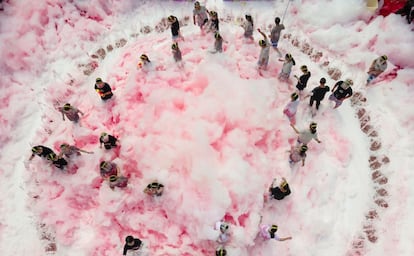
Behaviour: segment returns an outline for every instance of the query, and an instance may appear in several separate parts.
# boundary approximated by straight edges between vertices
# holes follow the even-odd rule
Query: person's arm
[[[195,26],[196,24],[196,20],[195,19],[196,17],[193,13],[193,22]]]
[[[299,134],[299,132],[297,128],[292,124],[289,125],[294,129],[294,130],[296,134]]]
[[[302,158],[302,168],[305,164],[305,158]]]
[[[65,117],[64,113],[63,108],[60,108],[59,111],[61,112],[63,121],[65,121]]]
[[[263,33],[260,29],[259,27],[257,30],[257,31],[261,34],[266,41],[267,37],[265,34],[266,33]]]
[[[319,143],[321,143],[321,142],[317,137],[314,138],[315,140],[316,141]]]
[[[77,109],[79,113],[83,116],[84,114],[81,110]]]
[[[35,156],[36,155],[32,153],[32,154],[29,159],[29,161],[32,160]]]
[[[291,237],[286,237],[284,238],[279,238],[278,241],[283,241],[290,240],[293,238]]]
[[[339,82],[335,83],[334,87],[332,88],[331,92],[335,92],[333,91],[338,87],[338,83]]]

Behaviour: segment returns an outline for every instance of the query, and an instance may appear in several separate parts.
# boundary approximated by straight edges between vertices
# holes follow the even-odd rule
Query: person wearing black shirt
[[[287,182],[285,178],[282,178],[282,181],[279,187],[274,184],[276,180],[276,178],[273,183],[269,189],[270,195],[271,193],[271,198],[273,198],[277,200],[281,200],[292,193]]]
[[[353,85],[353,81],[349,79],[344,80],[346,81],[338,81],[334,86],[332,90],[333,93],[329,96],[329,100],[331,100],[335,102],[335,104],[334,109],[340,106],[344,100],[352,96],[353,92],[351,86]]]
[[[100,95],[101,99],[104,100],[104,101],[109,99],[112,98],[113,94],[111,88],[108,83],[104,82],[103,82],[101,78],[96,78],[95,88],[96,92]]]
[[[64,169],[64,168],[68,163],[64,158],[59,156],[54,153],[50,153],[46,158],[50,161],[51,161],[54,166],[62,170]]]
[[[330,88],[327,86],[325,86],[326,82],[326,80],[325,78],[321,78],[320,81],[320,85],[312,90],[312,94],[310,98],[310,102],[309,104],[311,108],[316,100],[316,110],[318,110],[320,105],[320,102],[323,100],[326,93],[329,92]]]
[[[126,256],[128,251],[138,251],[143,245],[142,241],[139,239],[132,236],[127,236],[125,240],[126,243],[125,243],[123,251],[123,256]]]
[[[308,81],[311,75],[310,71],[308,71],[308,69],[306,65],[304,65],[300,68],[303,73],[299,78],[296,74],[295,76],[298,80],[296,87],[299,91],[303,91],[306,88],[307,84]]]
[[[117,146],[117,141],[119,140],[115,137],[104,132],[105,133],[102,133],[99,140],[100,142],[100,147],[102,147],[102,143],[104,145],[105,149],[107,149],[108,150]]]
[[[36,154],[37,155],[40,157],[42,157],[46,158],[51,154],[55,154],[52,149],[49,148],[41,145],[36,146],[32,147],[32,154],[29,160],[32,160]]]
[[[148,184],[144,191],[144,193],[145,193],[151,196],[161,196],[163,192],[164,188],[164,185],[157,182],[153,182],[153,183]]]
[[[168,22],[169,20],[172,35],[172,39],[175,40],[179,38],[182,38],[180,31],[180,25],[178,20],[176,16],[170,15],[168,18]]]

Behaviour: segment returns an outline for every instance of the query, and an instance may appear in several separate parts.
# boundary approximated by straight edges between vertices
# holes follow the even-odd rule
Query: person
[[[0,11],[3,11],[4,10],[3,1],[4,0],[0,0]]]
[[[270,194],[270,198],[273,198],[277,200],[281,200],[285,198],[287,196],[291,194],[291,191],[289,185],[284,177],[283,176],[282,181],[278,187],[276,184],[275,184],[277,180],[275,178],[269,189]]]
[[[217,221],[215,225],[215,229],[220,231],[220,233],[217,239],[217,242],[220,244],[226,244],[229,240],[229,224],[223,221]]]
[[[407,0],[403,7],[395,12],[397,13],[395,14],[399,14],[402,16],[406,16],[406,17],[408,24],[410,24],[414,18],[414,0]]]
[[[227,251],[224,249],[226,248],[220,247],[216,249],[215,255],[218,256],[225,256],[227,255]]]
[[[326,80],[325,78],[321,78],[320,81],[320,85],[312,90],[310,99],[309,106],[312,107],[314,102],[316,102],[316,110],[318,110],[320,105],[320,103],[324,98],[326,93],[329,92],[330,88],[327,86],[325,86],[326,82]]]
[[[306,153],[307,149],[308,151],[308,147],[305,145],[301,145],[301,146],[293,148],[293,147],[291,148],[289,158],[289,163],[292,164],[302,161],[302,165],[303,167],[305,163]]]
[[[127,186],[128,184],[128,178],[123,176],[111,175],[109,178],[109,186],[112,190],[116,187],[123,188]]]
[[[66,165],[67,167],[68,162],[62,157],[55,154],[56,153],[51,153],[46,157],[47,159],[47,160],[51,161],[54,166],[58,168],[63,170]]]
[[[332,90],[333,93],[329,96],[329,100],[334,101],[335,103],[334,109],[335,109],[340,106],[343,102],[343,101],[352,96],[353,92],[351,86],[353,85],[353,81],[349,79],[344,80],[346,81],[338,81],[334,86]]]
[[[245,17],[246,21],[244,22],[242,26],[244,30],[244,37],[247,39],[253,40],[253,33],[254,27],[253,20],[251,15],[246,14]]]
[[[278,231],[278,226],[276,225],[261,225],[260,230],[260,234],[263,239],[266,240],[274,239],[278,241],[283,241],[290,240],[293,238],[291,237],[283,237],[285,238],[279,237],[276,233],[277,229]]]
[[[100,148],[102,148],[102,144],[104,145],[105,149],[110,150],[108,149],[115,148],[117,145],[118,139],[112,135],[110,135],[105,132],[102,132],[99,139],[100,144]]]
[[[130,235],[125,238],[125,243],[123,251],[123,256],[126,256],[130,251],[132,254],[132,256],[138,256],[139,251],[143,246],[143,242],[139,239],[134,237]]]
[[[149,57],[145,54],[141,54],[140,59],[140,60],[137,65],[137,68],[142,69],[140,68],[148,67],[151,62],[149,59]]]
[[[118,167],[114,162],[106,161],[101,161],[100,166],[100,176],[104,179],[106,179],[114,175],[115,176],[117,176],[119,171]]]
[[[283,112],[288,118],[291,125],[297,124],[296,123],[296,114],[299,103],[299,97],[298,93],[295,92],[291,94],[291,100],[285,107],[283,111]]]
[[[151,196],[161,196],[163,193],[164,189],[164,185],[157,182],[153,182],[149,184],[148,184],[146,188],[144,189],[144,193],[145,193]]]
[[[174,42],[179,38],[183,39],[183,38],[180,32],[180,25],[178,20],[176,16],[171,15],[168,17],[168,21],[170,24],[171,31],[172,35],[172,39]]]
[[[73,145],[70,145],[66,143],[64,143],[60,145],[60,151],[59,156],[62,157],[63,155],[69,158],[73,155],[75,154],[77,155],[81,155],[81,152],[90,154],[94,152],[92,152],[86,151],[79,148]]]
[[[40,157],[46,158],[49,154],[55,154],[53,150],[47,147],[40,145],[32,147],[32,154],[30,158],[29,157],[29,161],[33,159],[36,155]]]
[[[209,27],[207,32],[211,32],[215,33],[219,31],[219,22],[218,15],[216,11],[209,11],[208,13],[210,17],[209,23]]]
[[[222,37],[219,32],[216,32],[214,35],[215,39],[214,46],[214,50],[211,52],[213,53],[221,52],[220,53],[223,51],[223,41],[224,41]]]
[[[312,139],[318,142],[318,143],[322,143],[321,142],[318,137],[317,130],[317,123],[313,122],[311,122],[308,130],[299,131],[294,125],[291,125],[291,126],[298,135],[297,141],[298,145],[307,145]]]
[[[285,29],[285,26],[282,24],[280,24],[280,19],[281,18],[277,17],[275,19],[275,26],[272,28],[270,36],[273,49],[278,53],[279,57],[283,56],[282,55],[280,51],[278,49],[278,43],[280,39],[281,31]]]
[[[386,55],[382,55],[382,56],[375,59],[372,63],[367,73],[368,73],[369,76],[368,76],[366,84],[368,85],[368,84],[386,70],[387,66],[387,62],[388,58]]]
[[[109,84],[105,82],[100,78],[96,78],[96,82],[94,87],[95,89],[95,90],[103,101],[105,101],[112,98],[113,95],[112,90]]]
[[[84,113],[78,109],[72,106],[68,103],[67,103],[62,106],[64,107],[60,107],[59,106],[58,111],[62,113],[62,118],[65,122],[65,116],[71,121],[75,122],[75,123],[79,121],[80,117],[79,114],[84,115]]]
[[[270,43],[266,35],[259,29],[256,30],[263,36],[263,39],[258,41],[261,48],[258,64],[259,69],[263,69],[266,70],[268,65],[270,48]]]
[[[200,28],[202,30],[204,25],[208,22],[207,9],[203,6],[201,6],[199,1],[196,1],[194,4],[193,17],[193,22],[195,26],[197,20],[197,24]]]
[[[311,73],[308,69],[306,65],[302,65],[300,68],[303,73],[299,78],[296,74],[294,77],[298,79],[298,81],[296,87],[299,91],[300,92],[301,92],[307,87],[307,83],[310,77],[311,77]]]
[[[280,73],[278,77],[279,79],[283,81],[287,81],[288,80],[293,66],[297,64],[291,54],[287,53],[285,56],[285,59],[280,59],[278,60],[284,62]]]
[[[171,47],[173,56],[175,61],[176,62],[180,62],[182,59],[182,54],[177,42],[173,43]]]

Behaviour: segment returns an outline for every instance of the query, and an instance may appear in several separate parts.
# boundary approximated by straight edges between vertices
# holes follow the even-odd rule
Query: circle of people
[[[309,141],[314,140],[321,144],[317,134],[317,123],[311,122],[308,129],[299,130],[295,127],[296,121],[296,114],[300,98],[310,97],[309,105],[314,116],[326,94],[330,89],[326,84],[326,79],[322,77],[319,82],[319,86],[315,87],[309,95],[303,96],[303,92],[312,74],[306,65],[302,65],[300,69],[302,73],[300,76],[294,75],[297,80],[297,91],[290,95],[291,101],[283,108],[283,113],[288,119],[292,128],[298,136],[296,145],[289,150],[289,162],[291,166],[300,162],[304,166]],[[268,65],[271,46],[278,53],[279,59],[283,64],[278,79],[282,81],[288,81],[293,67],[297,64],[290,53],[285,54],[284,59],[280,59],[282,55],[278,48],[281,31],[285,29],[279,17],[275,17],[275,24],[271,30],[269,37],[261,30],[257,29],[263,38],[257,42],[261,49],[257,64],[259,70],[266,70]],[[219,21],[217,12],[208,10],[196,0],[193,11],[193,24],[199,26],[202,34],[207,33],[214,33],[214,50],[210,53],[219,53],[223,51],[223,39],[219,32]],[[66,159],[82,153],[92,154],[93,152],[87,151],[67,143],[61,143],[59,155],[48,147],[41,145],[33,146],[30,160],[37,156],[44,158],[57,168],[64,170],[68,163]],[[99,166],[101,178],[108,181],[110,189],[125,188],[128,184],[128,178],[122,175],[116,163],[109,161],[101,161]],[[350,79],[336,82],[328,99],[335,103],[334,109],[339,107],[343,101],[352,96],[353,92],[351,87],[354,82]],[[180,24],[176,16],[170,15],[167,19],[171,29],[173,42],[171,46],[173,59],[180,64],[183,58],[177,41],[184,39],[180,31]],[[217,240],[218,246],[215,251],[216,256],[224,256],[228,254],[225,247],[229,240],[230,234],[229,230],[230,224],[222,220],[215,223],[215,228],[219,233]],[[291,193],[289,185],[284,176],[279,184],[275,178],[269,188],[267,198],[281,200]],[[387,69],[387,56],[383,55],[373,61],[368,71],[366,86]],[[279,237],[276,233],[278,226],[274,224],[262,225],[260,220],[258,236],[265,240],[274,239],[280,241],[289,240],[293,237]],[[138,254],[143,246],[143,242],[138,238],[128,235],[125,239],[123,255],[133,255]],[[69,103],[58,108],[63,120],[67,119],[76,123],[84,113]],[[96,78],[94,89],[103,101],[111,99],[113,95],[111,86],[100,78]],[[119,146],[119,139],[113,135],[103,132],[99,138],[100,148],[104,147],[107,151]],[[156,180],[146,186],[143,192],[153,197],[162,196],[165,186]],[[253,42],[254,23],[251,15],[246,14],[243,26],[245,39]],[[152,63],[146,54],[142,54],[137,65],[138,69],[145,69]],[[314,103],[316,110],[312,108]]]

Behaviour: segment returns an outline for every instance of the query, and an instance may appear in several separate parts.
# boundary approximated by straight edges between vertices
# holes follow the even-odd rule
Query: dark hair
[[[325,84],[326,83],[326,79],[325,78],[321,78],[320,81],[321,84]]]
[[[254,23],[253,25],[253,20],[251,15],[245,15],[246,20],[250,22],[252,25],[253,27]]]
[[[133,236],[130,236],[130,235],[125,238],[126,243],[130,243],[134,241],[134,240]]]
[[[280,18],[278,17],[275,18],[275,23],[278,24],[280,24]]]

